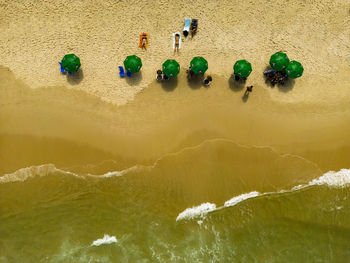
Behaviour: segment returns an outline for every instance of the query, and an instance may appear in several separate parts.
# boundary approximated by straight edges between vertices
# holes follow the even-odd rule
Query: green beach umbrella
[[[286,69],[286,75],[289,77],[294,79],[299,77],[302,76],[304,70],[302,64],[297,61],[293,61],[295,60],[291,61]]]
[[[271,56],[270,60],[270,64],[272,68],[278,71],[284,70],[289,64],[289,59],[286,53],[281,52],[277,52]]]
[[[190,65],[191,71],[195,73],[196,74],[204,74],[208,68],[208,63],[203,57],[199,56],[197,57],[195,57],[191,60]]]
[[[165,61],[162,66],[163,72],[167,77],[176,77],[178,74],[180,70],[180,66],[178,62],[176,60],[172,59],[169,59]]]
[[[142,66],[142,62],[140,58],[135,55],[130,55],[132,56],[127,56],[125,60],[124,61],[124,66],[127,71],[131,73],[135,73],[139,71],[140,70]]]
[[[234,74],[239,77],[245,78],[249,76],[252,71],[252,67],[250,63],[246,60],[237,60],[233,67],[234,71]]]
[[[75,72],[79,69],[81,65],[79,57],[73,54],[68,54],[64,56],[61,62],[62,63],[62,67],[68,72]]]

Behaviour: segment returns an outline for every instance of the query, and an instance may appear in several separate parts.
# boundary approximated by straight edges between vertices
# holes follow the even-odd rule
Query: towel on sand
[[[191,19],[192,18],[185,18],[183,32],[184,36],[187,36],[190,31]],[[185,33],[186,32],[188,33]]]

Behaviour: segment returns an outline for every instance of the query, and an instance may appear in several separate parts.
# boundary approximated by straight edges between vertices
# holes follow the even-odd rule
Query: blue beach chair
[[[271,73],[275,74],[277,72],[273,69],[269,69],[271,70],[264,71],[264,75],[266,75]]]
[[[60,70],[62,74],[66,74],[66,72],[63,67],[61,62],[57,62],[60,64]]]
[[[127,76],[130,77],[131,77],[132,74],[131,73],[127,71]]]
[[[125,75],[124,68],[121,66],[119,66],[119,73],[120,77],[125,77]]]

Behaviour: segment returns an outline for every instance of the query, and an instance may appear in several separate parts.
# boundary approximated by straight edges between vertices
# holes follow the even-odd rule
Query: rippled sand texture
[[[345,90],[349,85],[350,26],[348,1],[323,0],[319,1],[269,1],[262,0],[252,1],[191,1],[116,1],[110,0],[64,1],[60,0],[34,1],[1,1],[0,2],[0,65],[8,67],[21,79],[31,87],[62,86],[86,91],[112,103],[122,104],[130,100],[143,88],[153,81],[155,72],[166,59],[173,57],[171,34],[182,30],[184,17],[199,18],[199,31],[193,39],[186,39],[179,54],[174,57],[186,68],[193,56],[202,55],[209,61],[209,72],[227,77],[231,73],[234,61],[245,58],[253,64],[253,72],[250,78],[251,84],[262,85],[263,81],[261,74],[268,62],[270,55],[279,50],[286,51],[290,58],[302,62],[305,68],[304,77],[298,80],[293,90],[286,96],[275,89],[269,92],[272,99],[285,102],[306,103],[316,101],[321,105],[326,103],[343,101]],[[144,63],[141,75],[136,78],[124,80],[118,77],[117,66],[121,65],[126,56],[134,53],[141,57]],[[81,58],[82,68],[77,77],[68,78],[60,75],[58,63],[66,53],[73,52]],[[138,35],[146,31],[150,36],[150,44],[147,51],[142,51],[138,46]],[[280,90],[288,92],[290,87]]]

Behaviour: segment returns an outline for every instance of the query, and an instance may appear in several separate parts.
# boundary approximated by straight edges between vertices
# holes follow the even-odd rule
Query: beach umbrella
[[[286,69],[286,75],[289,77],[294,79],[299,77],[302,76],[304,70],[302,65],[298,61],[292,60],[294,61],[291,61]]]
[[[127,71],[131,73],[135,73],[139,71],[140,70],[142,66],[142,62],[140,58],[135,55],[130,55],[132,56],[127,56],[125,60],[124,61],[124,66]]]
[[[163,72],[167,77],[176,77],[178,74],[180,70],[180,66],[178,62],[176,60],[172,59],[169,59],[165,61],[162,66]]]
[[[68,72],[75,72],[79,69],[81,65],[79,57],[73,54],[68,54],[64,56],[61,62],[62,64],[63,69]]]
[[[203,57],[199,56],[193,58],[190,63],[190,67],[191,71],[195,74],[204,74],[208,68],[208,63]]]
[[[281,71],[286,69],[286,68],[289,64],[289,59],[286,53],[281,52],[277,52],[271,56],[270,60],[270,64],[272,68],[278,71]]]
[[[234,71],[234,74],[239,77],[244,78],[248,77],[252,71],[252,67],[250,63],[246,60],[237,60],[233,67]]]

